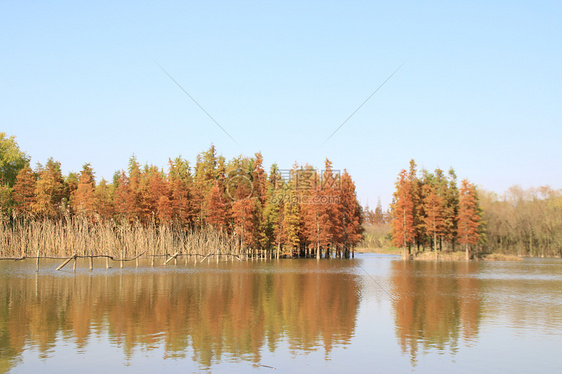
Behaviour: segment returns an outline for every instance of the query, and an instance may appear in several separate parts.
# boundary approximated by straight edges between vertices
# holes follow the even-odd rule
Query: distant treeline
[[[515,185],[501,196],[491,192],[481,191],[480,196],[480,201],[483,212],[483,220],[486,226],[486,234],[484,244],[489,251],[536,257],[551,256],[562,257],[562,190],[556,190],[547,186],[525,190]]]
[[[283,256],[348,257],[362,237],[362,215],[355,191],[355,185],[348,172],[335,170],[328,159],[320,172],[309,165],[295,165],[288,169],[280,169],[275,163],[268,174],[264,171],[262,153],[256,153],[254,157],[236,157],[229,161],[217,153],[213,145],[207,151],[200,153],[194,166],[181,157],[169,161],[167,171],[153,165],[140,165],[134,155],[129,162],[128,169],[116,173],[110,183],[105,178],[97,182],[91,165],[85,163],[80,173],[63,176],[60,163],[52,159],[32,170],[26,155],[20,152],[19,157],[22,161],[8,173],[4,173],[0,205],[4,219],[30,221],[54,220],[60,224],[71,219],[80,218],[97,225],[107,221],[131,227],[141,225],[159,228],[165,226],[192,232],[211,229],[237,239],[242,250],[254,255]],[[12,143],[12,148],[19,152],[13,138],[5,138],[2,133],[2,143]]]

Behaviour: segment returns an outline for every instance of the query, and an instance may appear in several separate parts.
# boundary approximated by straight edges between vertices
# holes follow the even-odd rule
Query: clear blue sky
[[[279,1],[0,1],[0,130],[16,137],[21,149],[31,155],[33,164],[52,158],[61,162],[65,173],[80,170],[83,163],[91,163],[99,178],[109,179],[116,170],[126,168],[129,157],[135,152],[140,162],[166,167],[168,158],[181,155],[190,160],[213,143],[225,158],[262,151],[267,165],[275,162],[282,168],[289,168],[297,161],[321,168],[327,156],[338,170],[347,168],[356,182],[360,200],[375,205],[378,197],[389,204],[398,172],[413,158],[425,169],[454,167],[460,179],[465,177],[488,190],[502,192],[512,185],[562,187],[562,1]],[[238,143],[234,142],[163,73],[157,63],[167,70]],[[325,140],[405,60],[403,67],[325,144]]]

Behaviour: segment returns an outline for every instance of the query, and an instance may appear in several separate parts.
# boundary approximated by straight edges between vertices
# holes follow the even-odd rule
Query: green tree
[[[17,176],[20,170],[28,166],[30,159],[25,153],[20,150],[14,136],[7,137],[4,132],[0,132],[0,184],[10,186],[8,187],[13,187]]]
[[[0,209],[2,214],[10,214],[13,203],[12,197],[13,187],[16,181],[16,178],[20,170],[28,166],[29,166],[29,157],[20,150],[14,136],[7,137],[4,132],[0,132]]]

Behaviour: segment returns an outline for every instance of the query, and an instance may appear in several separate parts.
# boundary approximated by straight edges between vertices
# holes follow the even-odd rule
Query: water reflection
[[[249,361],[259,363],[263,349],[274,351],[282,344],[295,352],[324,348],[328,357],[334,346],[349,344],[354,332],[359,302],[359,284],[351,262],[343,260],[335,267],[333,261],[285,261],[275,262],[246,262],[206,264],[198,271],[193,270],[194,266],[162,269],[140,268],[100,270],[91,274],[86,271],[65,274],[41,271],[37,276],[31,270],[13,274],[14,263],[0,268],[0,371],[4,372],[15,365],[24,350],[34,348],[43,357],[48,357],[59,340],[71,343],[76,351],[85,353],[94,337],[109,336],[111,343],[122,348],[126,357],[132,357],[136,350],[149,350],[164,347],[165,357],[183,357],[189,353],[200,366],[207,367],[226,359]]]
[[[411,364],[415,367],[420,355],[431,351],[457,353],[461,342],[468,347],[480,346],[479,338],[480,330],[489,331],[493,329],[505,334],[505,327],[512,329],[515,336],[523,337],[529,334],[538,334],[542,337],[559,336],[562,329],[562,263],[558,260],[527,260],[518,262],[437,262],[393,261],[391,265],[390,281],[394,298],[393,305],[396,335],[403,353],[410,356]]]
[[[391,278],[392,291],[395,296],[393,303],[396,333],[402,352],[410,355],[412,364],[415,365],[420,351],[426,352],[432,348],[442,352],[449,350],[454,353],[457,349],[461,337],[468,345],[476,342],[482,311],[481,282],[476,275],[479,269],[479,263],[447,262],[395,261],[392,263]]]

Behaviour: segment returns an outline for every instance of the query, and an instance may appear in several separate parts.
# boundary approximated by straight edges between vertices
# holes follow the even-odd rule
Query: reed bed
[[[236,256],[240,258],[248,258],[249,253],[245,251],[238,237],[230,235],[222,231],[209,228],[190,230],[174,224],[163,225],[134,223],[121,223],[114,221],[91,222],[84,218],[74,217],[68,217],[55,220],[0,220],[0,259],[14,258],[13,259],[43,257],[47,258],[92,257],[106,257],[116,260],[137,259],[142,256],[146,257],[193,256]]]

